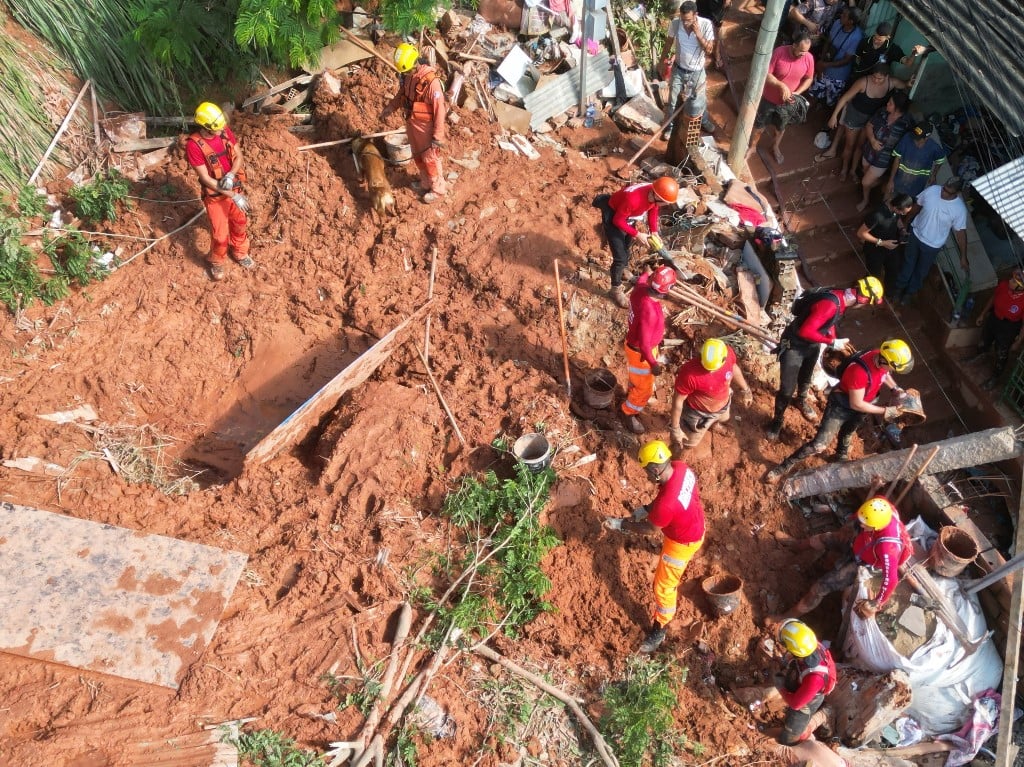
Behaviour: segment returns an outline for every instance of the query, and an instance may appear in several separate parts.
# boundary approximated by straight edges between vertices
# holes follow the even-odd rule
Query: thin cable
[[[916,342],[911,341],[914,351],[915,364],[919,359],[931,376],[933,381],[966,433],[971,430],[961,417],[957,407],[943,388],[931,366],[927,362],[926,358],[920,351]],[[824,195],[819,192],[819,197],[823,203],[864,269],[866,274],[868,268],[859,250],[852,241],[830,205]],[[887,307],[901,329],[904,337],[908,339],[912,338],[903,322],[896,313],[891,304],[887,304]]]
[[[128,199],[133,199],[168,204],[179,204],[189,202],[198,201],[202,199],[201,197],[190,198],[183,200],[163,200],[127,195]]]

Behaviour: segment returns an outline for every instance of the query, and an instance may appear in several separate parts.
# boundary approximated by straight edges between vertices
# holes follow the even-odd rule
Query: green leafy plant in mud
[[[269,729],[262,729],[240,735],[235,742],[240,756],[250,761],[257,767],[324,767],[324,761],[313,752],[297,748],[294,740],[277,731]]]
[[[341,18],[336,9],[334,0],[240,0],[234,31],[235,42],[240,46],[265,53],[276,63],[295,67],[318,62],[320,48],[338,41]]]
[[[360,677],[345,676],[339,677],[327,672],[321,676],[321,681],[325,682],[332,695],[338,700],[339,708],[343,710],[350,707],[354,707],[364,715],[368,715],[374,703],[382,689],[381,679],[383,670],[381,661],[368,668],[357,658],[357,666],[360,673]]]
[[[76,215],[90,224],[116,220],[118,203],[123,203],[126,207],[130,204],[127,199],[130,189],[128,182],[117,170],[112,169],[104,173],[98,173],[90,182],[73,187],[68,194],[74,203]]]
[[[47,198],[45,194],[40,194],[36,187],[31,185],[26,184],[19,189],[14,200],[18,215],[24,218],[34,218],[42,215],[46,209]]]
[[[381,23],[384,28],[399,35],[410,35],[425,27],[431,27],[434,23],[439,8],[451,8],[451,0],[381,0],[380,7]]]
[[[36,252],[25,245],[22,240],[25,230],[23,222],[13,218],[2,218],[0,222],[0,299],[11,312],[17,312],[29,306],[36,298],[40,298],[44,281],[38,269]]]
[[[676,754],[683,750],[703,751],[703,747],[688,740],[675,724],[673,712],[678,702],[678,694],[688,672],[670,660],[635,656],[628,659],[624,680],[607,685],[604,695],[605,712],[597,726],[617,754],[621,767],[666,767],[673,763]]]
[[[453,627],[469,634],[483,635],[500,631],[511,637],[517,636],[520,629],[541,613],[554,608],[543,598],[552,585],[539,565],[545,554],[561,542],[552,530],[540,522],[540,513],[548,498],[555,474],[551,469],[533,474],[521,465],[517,465],[515,476],[504,481],[489,471],[480,480],[464,476],[458,488],[446,498],[442,511],[462,533],[460,544],[436,559],[434,575],[451,586],[448,592],[454,597],[435,599],[431,591],[421,588],[412,596],[439,617],[443,626],[432,635],[433,640],[442,639]]]
[[[407,721],[399,729],[396,736],[394,745],[387,755],[385,763],[388,767],[416,767],[418,763],[417,759],[418,749],[418,740],[432,740]]]
[[[636,3],[614,2],[617,23],[630,40],[636,54],[638,63],[649,75],[660,57],[667,30],[666,21],[672,18],[679,3],[671,4],[663,1],[649,4],[646,9],[647,17],[639,20],[634,20],[625,12],[627,8],[633,8]]]

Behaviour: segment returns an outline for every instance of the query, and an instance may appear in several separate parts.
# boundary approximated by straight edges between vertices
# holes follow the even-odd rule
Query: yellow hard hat
[[[778,633],[779,640],[792,655],[799,658],[809,657],[818,647],[818,641],[815,634],[811,628],[801,621],[795,619],[791,619],[783,623]]]
[[[888,525],[896,512],[894,507],[887,499],[880,497],[874,497],[862,504],[857,511],[858,521],[865,527],[874,530],[882,530]]]
[[[668,446],[662,440],[653,440],[642,446],[638,454],[638,459],[642,467],[646,468],[649,464],[663,464],[671,461],[671,452]]]
[[[717,338],[711,338],[706,340],[702,346],[701,353],[701,362],[703,367],[707,370],[713,372],[719,370],[726,362],[728,355],[728,347],[725,342]]]
[[[874,304],[881,304],[883,301],[884,290],[881,281],[874,276],[870,276],[857,281],[857,287],[860,296],[866,299],[865,303]]]
[[[880,350],[881,356],[896,373],[909,373],[913,368],[914,360],[909,346],[905,341],[898,339],[891,339],[886,341],[881,345]]]
[[[395,66],[399,73],[404,73],[408,72],[414,68],[419,58],[419,53],[416,47],[409,43],[401,43],[395,50],[393,59]]]
[[[210,102],[202,102],[196,109],[194,117],[196,124],[205,129],[216,132],[223,130],[227,124],[227,120],[221,108]]]

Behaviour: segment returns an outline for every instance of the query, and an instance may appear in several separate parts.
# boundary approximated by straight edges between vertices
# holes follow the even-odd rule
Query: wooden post
[[[587,44],[587,29],[588,3],[591,0],[584,0],[583,9],[583,15],[581,20],[582,38],[581,36],[580,77],[580,96],[578,110],[580,119],[584,118],[586,106],[586,87],[587,59],[588,55]]]
[[[67,129],[79,105],[87,92],[91,87],[91,80],[87,80],[83,86],[69,109],[67,114],[33,172],[27,182],[30,185],[34,184],[43,167],[59,140]]]
[[[356,138],[373,138],[394,135],[407,132],[405,128],[397,129],[363,135],[365,136],[350,137],[343,139],[317,143],[303,146],[298,148],[297,151],[305,151],[332,146],[347,144],[351,142]]]
[[[572,391],[565,320],[564,315],[562,296],[560,277],[558,260],[554,259],[554,266],[556,285],[558,311],[562,349],[564,372],[566,383],[568,400],[572,401]]]
[[[1015,762],[1014,758],[1017,748],[1012,741],[1015,702],[1017,689],[1017,681],[1021,641],[1022,604],[1024,604],[1024,576],[1019,571],[1013,575],[1013,580],[1008,629],[1004,654],[1004,669],[1001,693],[1002,697],[1000,713],[995,762],[996,767],[1011,767]],[[1022,489],[1019,502],[1014,549],[1015,557],[1024,553],[1024,489]]]
[[[101,131],[99,125],[99,109],[95,89],[95,87],[90,87],[90,94],[95,144],[98,149],[101,143]]]
[[[413,344],[423,364],[429,380],[445,412],[462,447],[466,447],[466,442],[460,430],[453,414],[449,407],[447,402],[443,395],[437,382],[430,369],[430,367],[421,350]]]
[[[355,44],[364,50],[382,61],[391,68],[394,72],[398,73],[397,68],[393,62],[381,54],[371,45],[369,45],[349,30],[343,27],[339,27],[340,31]]]
[[[437,255],[437,245],[432,247],[428,294],[427,298],[428,302],[433,298],[436,271]],[[423,356],[426,363],[429,363],[430,331],[431,320],[432,314],[428,313],[425,324],[425,335]]]
[[[914,475],[908,479],[906,485],[897,497],[892,501],[893,505],[897,507],[909,492],[914,483],[922,476],[927,468],[932,462],[940,451],[940,446],[934,446],[929,454],[918,468]]]
[[[730,167],[738,174],[745,166],[745,160],[753,125],[754,118],[768,74],[768,67],[779,28],[785,0],[767,0],[764,12],[742,101],[739,105],[738,117],[731,141],[730,151],[727,160]]]
[[[917,451],[918,446],[915,442],[911,447],[904,462],[892,479],[884,494],[886,498],[891,498],[896,485],[899,480],[908,467]]]

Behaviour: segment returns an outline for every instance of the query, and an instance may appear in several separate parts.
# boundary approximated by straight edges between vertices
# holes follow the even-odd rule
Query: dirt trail
[[[555,460],[559,468],[593,452],[597,461],[561,475],[546,517],[564,542],[545,562],[557,611],[535,620],[519,643],[497,642],[504,653],[536,662],[592,701],[601,683],[619,674],[647,624],[658,541],[603,533],[600,521],[650,498],[652,491],[635,460],[635,436],[571,417],[562,382],[552,261],[560,258],[572,323],[573,365],[579,372],[607,364],[625,381],[619,350],[626,317],[604,298],[606,258],[590,199],[613,187],[606,159],[585,159],[576,148],[593,133],[563,129],[564,157],[543,146],[535,163],[503,151],[492,142],[493,128],[478,111],[452,129],[449,161],[479,150],[479,168],[445,165],[459,174],[448,200],[424,207],[409,188],[410,169],[389,168],[401,216],[377,228],[346,147],[299,153],[302,142],[271,117],[236,117],[249,168],[255,272],[229,268],[226,281],[213,285],[202,270],[209,235],[201,225],[169,239],[104,281],[52,308],[35,306],[21,321],[0,317],[0,336],[9,350],[0,373],[0,450],[4,459],[34,455],[68,467],[93,446],[84,431],[39,420],[35,416],[89,402],[105,424],[149,425],[176,439],[169,452],[205,469],[200,490],[180,498],[123,483],[102,460],[80,461],[61,483],[0,467],[4,500],[246,552],[250,563],[203,658],[190,670],[177,694],[57,666],[0,656],[0,693],[7,709],[0,734],[0,762],[21,765],[126,765],[128,744],[195,730],[195,723],[251,716],[314,747],[355,735],[361,720],[350,708],[333,726],[297,713],[336,708],[320,675],[337,661],[340,673],[355,673],[349,626],[355,623],[364,656],[382,657],[387,619],[408,589],[403,570],[445,543],[439,505],[457,477],[503,463],[489,443],[502,432],[516,436],[542,422],[554,443],[582,450]],[[772,400],[766,383],[757,381],[754,412],[739,410],[728,435],[710,435],[710,448],[694,460],[710,520],[706,545],[691,566],[665,650],[691,669],[677,712],[687,734],[728,766],[757,762],[762,740],[741,708],[725,701],[718,686],[751,680],[746,658],[769,599],[789,599],[800,579],[766,533],[779,526],[798,533],[803,522],[763,490],[763,465],[792,447],[758,443]],[[440,253],[430,360],[471,448],[460,451],[414,352],[402,346],[370,381],[348,396],[304,444],[257,469],[240,475],[243,453],[333,375],[425,301],[431,246]],[[195,184],[181,157],[133,191],[143,198],[112,227],[127,234],[171,231],[198,211]],[[457,736],[420,751],[422,766],[471,763],[480,747],[486,713],[465,693],[474,670],[468,661],[450,666],[430,692],[460,723]],[[371,62],[336,102],[319,99],[320,141],[338,137],[340,130],[381,128],[372,120],[395,85],[377,62]],[[743,607],[729,619],[713,619],[698,589],[702,577],[732,571],[745,580]],[[648,424],[663,437],[671,380],[665,374]],[[382,548],[390,552],[386,568],[373,564]]]

